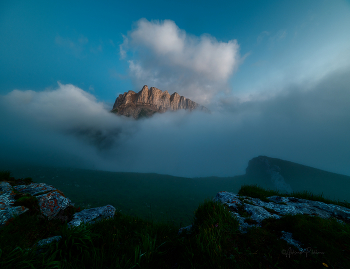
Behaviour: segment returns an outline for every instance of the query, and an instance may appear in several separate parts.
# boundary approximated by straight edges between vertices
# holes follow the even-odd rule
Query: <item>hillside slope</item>
[[[323,193],[325,197],[332,199],[350,201],[350,177],[343,175],[329,172],[315,168],[300,164],[275,158],[271,158],[266,156],[259,156],[250,160],[246,169],[246,173],[245,177],[249,180],[261,181],[266,186],[270,185],[272,187],[284,192],[288,193],[292,191],[310,191],[316,194],[320,194]]]

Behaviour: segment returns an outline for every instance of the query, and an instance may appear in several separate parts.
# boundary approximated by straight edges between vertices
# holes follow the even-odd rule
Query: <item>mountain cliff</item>
[[[185,109],[191,111],[196,109],[208,112],[210,111],[208,109],[182,96],[175,92],[171,95],[166,91],[162,91],[152,86],[149,90],[147,85],[145,85],[140,92],[136,93],[133,91],[129,91],[119,95],[116,100],[113,106],[112,112],[117,114],[126,116],[130,117],[131,116],[137,119],[143,117],[149,117],[156,113],[162,113],[168,110],[175,111],[181,109]]]

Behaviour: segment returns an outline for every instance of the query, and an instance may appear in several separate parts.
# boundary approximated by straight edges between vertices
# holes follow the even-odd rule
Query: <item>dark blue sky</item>
[[[45,1],[1,1],[0,26],[1,43],[0,48],[0,93],[5,94],[15,89],[29,89],[41,91],[48,87],[57,87],[57,82],[70,83],[87,91],[94,89],[93,93],[100,100],[112,103],[118,94],[130,90],[139,90],[141,84],[150,84],[152,80],[140,82],[130,70],[128,60],[141,63],[143,68],[148,69],[136,53],[145,45],[141,42],[136,46],[130,47],[126,58],[120,59],[120,46],[123,42],[123,35],[127,37],[137,26],[137,22],[143,18],[149,21],[158,21],[171,20],[181,30],[186,32],[187,36],[199,37],[206,34],[220,42],[238,41],[239,48],[238,54],[241,58],[246,56],[226,78],[230,92],[239,94],[260,91],[267,88],[282,88],[290,80],[315,79],[321,73],[330,71],[330,64],[341,65],[336,58],[338,54],[347,49],[350,41],[350,7],[347,1],[275,1],[189,1],[64,1],[57,2]],[[149,85],[162,89],[166,82],[159,85]]]

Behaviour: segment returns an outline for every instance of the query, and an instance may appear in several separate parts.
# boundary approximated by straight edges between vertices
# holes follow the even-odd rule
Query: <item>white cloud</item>
[[[151,118],[138,121],[113,115],[92,95],[72,85],[60,85],[57,89],[39,92],[15,90],[0,99],[0,124],[6,128],[0,134],[0,160],[33,161],[41,164],[74,166],[79,161],[89,169],[135,172],[149,172],[182,176],[228,176],[243,174],[249,160],[259,155],[265,155],[292,161],[326,170],[350,175],[348,163],[350,156],[349,132],[350,108],[350,68],[325,77],[308,91],[304,91],[303,85],[291,85],[278,94],[266,99],[253,98],[249,101],[241,102],[236,98],[226,98],[221,102],[222,110],[211,113],[178,111],[155,115]]]
[[[71,84],[64,85],[58,82],[59,87],[55,90],[48,90],[40,92],[14,90],[7,95],[3,99],[6,103],[8,108],[11,112],[46,128],[53,129],[60,131],[70,131],[78,126],[81,129],[97,128],[106,127],[105,130],[107,133],[109,129],[117,127],[119,118],[115,117],[106,110],[103,103],[97,101],[93,95]]]
[[[154,53],[161,54],[176,53],[181,54],[183,50],[186,37],[186,33],[180,30],[174,22],[169,20],[166,20],[162,22],[155,21],[151,22],[145,19],[142,19],[137,22],[137,29],[136,29],[130,33],[131,40],[131,44],[139,45],[143,45],[150,48],[156,52]]]
[[[239,47],[237,40],[231,40],[227,42],[221,42],[209,35],[203,35],[198,37],[187,34],[184,30],[179,29],[177,25],[171,20],[157,21],[150,21],[142,19],[137,22],[135,29],[128,33],[128,37],[124,37],[124,42],[120,47],[120,53],[122,58],[126,56],[126,49],[132,50],[137,52],[136,56],[128,60],[131,75],[134,79],[137,87],[141,87],[145,84],[156,83],[148,86],[154,86],[160,88],[161,90],[176,91],[187,97],[200,99],[204,102],[211,96],[227,88],[227,81],[240,64]]]

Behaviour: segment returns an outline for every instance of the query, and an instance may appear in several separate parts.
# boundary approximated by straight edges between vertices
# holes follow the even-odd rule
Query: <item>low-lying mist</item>
[[[259,155],[264,155],[287,160],[333,172],[350,175],[350,90],[350,71],[329,75],[310,89],[306,89],[299,85],[292,85],[272,95],[251,96],[249,101],[242,101],[237,98],[214,99],[209,107],[213,113],[180,111],[157,114],[150,118],[138,120],[114,115],[109,112],[111,108],[106,106],[92,95],[72,85],[59,84],[57,88],[38,92],[27,90],[15,90],[0,98],[1,125],[0,144],[0,158],[3,163],[29,163],[54,166],[65,166],[113,171],[136,172],[149,172],[189,177],[212,176],[231,176],[245,173],[245,169],[249,160]]]

